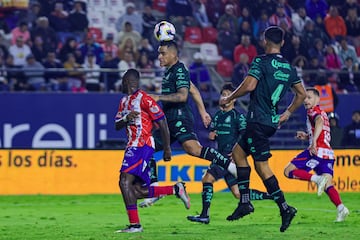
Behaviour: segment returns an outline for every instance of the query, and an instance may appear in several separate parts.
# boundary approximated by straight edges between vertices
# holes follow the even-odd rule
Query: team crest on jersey
[[[125,154],[126,157],[133,157],[134,156],[134,152],[130,149],[127,149],[126,153]]]
[[[159,107],[155,105],[150,107],[150,111],[153,113],[156,113],[160,111]]]
[[[231,116],[229,116],[223,121],[226,123],[230,123],[231,121]]]
[[[312,168],[310,169],[314,169],[319,163],[319,161],[313,159],[309,160],[306,164],[306,166]]]

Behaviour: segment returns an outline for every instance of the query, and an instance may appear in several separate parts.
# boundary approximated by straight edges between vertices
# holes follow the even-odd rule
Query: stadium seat
[[[101,28],[91,27],[89,27],[88,32],[88,36],[89,34],[95,36],[95,41],[99,43],[103,43],[104,42],[103,37],[102,31]]]
[[[199,27],[187,27],[185,28],[184,41],[187,42],[188,42],[192,44],[199,44],[203,42],[202,33],[201,28]]]
[[[206,43],[215,43],[217,42],[217,38],[218,32],[216,28],[212,27],[206,27],[202,29],[202,30],[203,41]]]
[[[234,66],[232,61],[224,58],[217,62],[216,67],[217,72],[223,77],[228,78],[230,78],[232,75]]]
[[[219,55],[217,45],[213,43],[201,43],[200,46],[200,52],[204,58],[204,62],[207,64],[211,64],[215,65],[215,64],[223,58],[221,57],[223,56]]]
[[[106,14],[104,14],[104,20],[103,20],[105,24],[105,26],[111,27],[115,27],[117,20],[121,14],[119,11],[115,10],[110,10],[109,12],[108,10]]]
[[[154,10],[165,14],[166,13],[166,9],[167,1],[169,0],[153,0],[152,3],[152,9]]]
[[[122,15],[126,11],[124,1],[122,0],[108,0],[107,7],[107,9],[111,9],[111,11],[118,13],[117,18]],[[109,12],[107,10],[105,15]]]

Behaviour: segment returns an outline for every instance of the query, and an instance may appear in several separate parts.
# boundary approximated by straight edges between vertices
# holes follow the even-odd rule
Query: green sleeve
[[[186,87],[186,88],[190,89],[190,82],[189,71],[184,67],[179,67],[176,71],[175,76],[176,74],[176,88],[178,89]]]

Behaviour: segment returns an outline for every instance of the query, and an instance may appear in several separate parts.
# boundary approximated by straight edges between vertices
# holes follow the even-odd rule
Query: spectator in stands
[[[239,27],[238,34],[240,40],[244,34],[250,36],[250,40],[251,42],[255,42],[255,38],[253,33],[253,29],[252,26],[248,20],[243,20],[240,25]]]
[[[130,22],[134,30],[141,34],[142,34],[143,30],[143,21],[142,16],[135,12],[135,4],[131,2],[127,2],[125,6],[126,12],[122,15],[119,18],[116,23],[116,28],[119,33],[123,28],[126,22]]]
[[[64,9],[63,4],[64,3],[59,2],[55,3],[54,9],[49,16],[49,22],[50,26],[54,29],[57,35],[58,40],[62,42],[62,43],[65,42],[66,38],[70,36],[69,29],[70,29],[69,14]]]
[[[302,56],[306,58],[308,58],[307,49],[305,49],[304,45],[301,40],[299,36],[293,34],[291,37],[291,39],[288,39],[289,43],[288,44],[284,44],[282,49],[281,50],[282,54],[289,62],[293,62],[295,58],[299,57],[297,56]]]
[[[120,55],[120,59],[124,59],[124,54],[125,56],[126,52],[131,52],[135,62],[137,62],[137,61],[139,57],[139,52],[136,46],[135,40],[132,37],[128,36],[127,36],[120,45],[119,48]]]
[[[299,55],[293,59],[292,64],[295,68],[297,72],[297,76],[304,82],[304,69],[306,69],[308,64],[308,61],[306,57],[302,55]]]
[[[251,44],[250,36],[248,35],[242,35],[241,39],[241,43],[235,47],[233,56],[234,58],[234,62],[237,63],[240,61],[240,56],[243,52],[244,53],[248,56],[248,63],[250,64],[254,58],[254,57],[258,55],[257,52],[255,45]]]
[[[294,34],[298,36],[302,36],[306,21],[311,20],[309,16],[307,16],[305,7],[303,6],[301,6],[296,9],[296,12],[292,13],[291,19],[292,19],[293,26],[293,30]]]
[[[252,26],[255,24],[255,20],[251,13],[251,11],[247,6],[243,6],[241,10],[241,14],[239,18],[238,19],[238,24],[240,27],[243,21],[247,21],[251,27]]]
[[[206,12],[209,19],[213,26],[218,26],[218,23],[219,19],[224,13],[226,3],[224,1],[214,0],[207,0],[205,3]]]
[[[104,52],[107,52],[111,54],[112,56],[112,58],[118,57],[119,55],[119,50],[118,46],[114,43],[114,35],[112,33],[108,33],[105,38],[105,42],[101,44],[101,46]]]
[[[331,6],[329,10],[329,12],[324,19],[324,23],[326,31],[332,40],[335,40],[335,38],[340,37],[344,37],[347,35],[347,31],[346,26],[344,19],[340,14],[339,16],[339,12],[336,6]]]
[[[325,111],[327,114],[335,111],[336,108],[338,104],[338,97],[334,89],[326,77],[326,73],[321,73],[317,75],[316,83],[314,86],[319,92],[320,96],[320,100],[319,104],[321,109]]]
[[[224,22],[227,22],[229,26],[230,30],[231,28],[237,35],[238,27],[238,20],[234,12],[234,6],[231,4],[227,4],[225,7],[225,13],[220,17],[217,25],[217,29],[219,30],[223,30],[224,24]]]
[[[103,50],[100,44],[95,41],[96,36],[93,36],[95,35],[89,33],[86,37],[85,42],[79,45],[78,50],[80,51],[81,55],[81,62],[79,63],[84,63],[85,61],[85,57],[89,54],[94,54],[96,58],[96,63],[99,64],[102,62],[103,58]]]
[[[356,92],[359,90],[356,83],[360,84],[360,72],[358,72],[358,66],[353,63],[353,59],[351,57],[347,57],[345,61],[345,65],[342,69],[341,67],[341,72],[339,73],[339,77],[340,81],[338,85],[339,89],[343,89],[347,92]]]
[[[78,42],[79,42],[83,39],[84,39],[87,29],[88,29],[89,21],[87,17],[86,13],[83,9],[81,1],[75,1],[73,10],[70,12],[68,20],[69,20],[70,28],[70,32],[74,35]]]
[[[210,91],[211,83],[210,74],[208,69],[206,65],[203,63],[204,57],[200,52],[196,52],[193,56],[194,61],[189,65],[189,69],[190,77],[191,80],[194,84],[200,91],[201,92],[208,92]]]
[[[192,6],[189,0],[168,0],[166,8],[167,20],[168,18],[171,22],[175,22],[181,19],[185,24],[187,26],[191,25],[191,22],[195,21],[194,20],[193,15],[193,11]]]
[[[330,127],[330,133],[331,137],[330,144],[333,148],[341,148],[342,146],[343,133],[344,131],[339,125],[339,117],[336,113],[332,112],[328,114],[328,115]]]
[[[119,58],[117,57],[113,57],[111,53],[109,52],[104,52],[104,60],[101,65],[100,64],[101,69],[106,69],[107,71],[106,72],[102,71],[100,75],[100,82],[104,83],[105,92],[106,91],[114,92],[116,90],[114,84],[119,81],[119,73],[117,72],[118,68]]]
[[[30,46],[31,44],[31,39],[30,32],[29,32],[27,23],[21,21],[20,23],[19,21],[18,27],[14,28],[11,32],[11,43],[13,46],[16,42],[17,38],[21,36],[26,44]]]
[[[257,1],[251,1],[256,3],[253,4],[255,4],[254,8],[251,9],[254,11],[252,11],[254,14],[256,19],[256,16],[260,16],[260,14],[258,14],[262,12],[262,11],[266,11],[268,16],[270,16],[276,11],[276,7],[278,3],[278,1],[276,0],[261,0]],[[259,13],[257,14],[255,13],[257,12],[253,10],[257,10]]]
[[[328,10],[328,5],[326,0],[306,0],[305,6],[307,14],[312,20],[315,20],[317,16],[321,16],[323,19],[326,15]]]
[[[37,19],[36,26],[31,32],[31,37],[33,42],[36,36],[41,36],[44,42],[44,46],[45,45],[52,49],[56,49],[58,45],[58,41],[57,38],[56,33],[53,28],[52,29],[49,25],[49,22],[47,17],[40,17]]]
[[[0,34],[0,57],[4,59],[4,60],[8,58],[7,57],[9,54],[9,49],[8,51],[9,47],[5,44],[5,40],[1,33]]]
[[[140,45],[139,50],[138,49],[140,55],[144,53],[146,54],[150,61],[154,62],[157,58],[157,51],[155,51],[154,47],[150,44],[149,40],[145,38],[144,37],[141,41]]]
[[[157,19],[155,17],[152,13],[152,9],[150,5],[145,5],[143,11],[142,17],[143,21],[142,20],[143,28],[142,37],[147,39],[150,41],[155,41],[153,33],[154,27],[156,24],[157,23]]]
[[[65,42],[61,47],[59,50],[58,56],[59,60],[63,63],[68,60],[68,54],[71,53],[75,56],[76,60],[76,62],[80,63],[81,61],[81,55],[80,51],[77,50],[77,44],[78,44],[75,38],[73,37],[68,37]]]
[[[81,64],[77,63],[75,57],[72,53],[68,53],[67,58],[68,59],[64,62],[63,67],[67,70],[68,88],[69,89],[73,92],[85,92],[86,90],[84,86],[84,76],[83,72],[79,71],[81,68]]]
[[[237,43],[238,43],[238,39],[235,31],[231,28],[229,23],[228,21],[224,21],[218,33],[218,35],[217,40],[220,54],[225,58],[229,59],[229,60],[233,61],[233,53]]]
[[[309,64],[306,68],[305,70],[307,71],[307,78],[304,78],[304,83],[306,86],[313,87],[316,83],[317,85],[317,81],[319,74],[324,74],[326,71],[326,69],[323,64],[322,66],[319,62],[319,60],[317,56],[310,58]]]
[[[140,84],[141,84],[141,88],[146,90],[149,91],[155,91],[155,87],[153,83],[155,76],[154,67],[155,69],[154,63],[151,61],[145,51],[140,56],[138,61],[136,65],[141,75],[141,79]]]
[[[23,22],[27,23],[28,27],[31,29],[35,27],[36,23],[36,19],[41,16],[40,14],[41,6],[39,2],[35,1],[34,0],[31,4],[30,2],[30,7],[26,10],[21,12],[19,18],[19,22]]]
[[[340,70],[342,66],[341,61],[339,57],[335,51],[334,47],[332,45],[328,45],[327,47],[326,45],[325,62],[325,67],[330,70]]]
[[[7,77],[8,82],[9,82],[15,91],[23,91],[27,89],[27,85],[23,74],[22,67],[23,66],[15,65],[14,62],[14,58],[10,53],[6,59],[6,61]]]
[[[11,54],[14,58],[14,65],[20,66],[24,66],[26,62],[26,55],[27,57],[30,53],[31,55],[31,50],[29,46],[25,44],[23,37],[19,36],[16,40],[16,43],[9,48],[9,54]]]
[[[293,32],[289,27],[284,19],[282,19],[279,24],[279,26],[284,32],[284,43],[281,48],[281,52],[284,57],[286,56],[286,60],[287,59],[290,63],[293,60],[294,56],[290,56],[291,53],[294,53],[295,49],[294,50],[295,46],[291,45],[293,44],[293,40],[297,40],[292,38],[294,36]],[[300,47],[300,44],[297,46],[295,47]],[[287,58],[287,57],[291,57],[289,58]]]
[[[124,25],[123,29],[118,33],[118,38],[120,45],[126,38],[130,37],[135,41],[136,49],[140,44],[141,38],[141,34],[135,30],[134,30],[132,25],[131,22],[125,22]]]
[[[302,37],[301,36],[301,41],[303,44],[305,49],[310,49],[313,45],[315,41],[315,39],[319,38],[320,39],[325,43],[327,44],[329,42],[327,34],[315,25],[314,21],[310,20],[307,20],[305,23],[304,31]]]
[[[346,38],[347,37],[342,37],[340,41],[340,50],[339,48],[338,54],[342,62],[343,66],[345,66],[346,59],[348,58],[352,58],[353,63],[357,68],[359,65],[359,64],[357,56],[355,49],[351,44],[350,46]]]
[[[344,134],[342,144],[342,146],[349,148],[353,147],[354,148],[360,148],[360,110],[355,110],[357,111],[353,111],[352,116],[352,123],[351,123],[344,128]]]
[[[41,63],[44,61],[47,56],[47,55],[50,50],[47,46],[43,44],[43,38],[42,40],[41,36],[37,36],[34,38],[34,42],[31,48],[31,51],[34,56],[36,60],[37,61]]]
[[[99,79],[100,73],[100,66],[96,63],[96,59],[94,54],[93,53],[89,53],[85,58],[85,62],[82,66],[85,72],[85,87],[87,91],[94,92],[98,92],[101,90],[103,90],[103,86],[100,82],[100,77]]]
[[[205,5],[203,1],[201,0],[193,0],[192,3],[193,15],[199,25],[203,28],[209,27],[212,26],[212,25],[208,18]]]
[[[268,11],[262,10],[259,18],[255,23],[253,27],[253,34],[256,40],[258,41],[262,37],[263,33],[264,32],[266,28],[270,26],[269,20],[269,16],[268,16],[267,12]]]
[[[347,1],[342,1],[342,5],[340,9],[340,15],[345,18],[347,16],[349,8],[350,9],[352,9],[356,10],[357,14],[360,14],[360,3],[356,0],[345,0]]]
[[[318,58],[319,64],[323,66],[325,66],[325,58],[324,45],[323,41],[319,38],[318,38],[314,40],[313,47],[312,47],[308,50],[308,54],[310,58],[314,58],[314,57]]]
[[[46,71],[44,76],[46,82],[49,87],[49,90],[54,91],[69,91],[67,81],[66,74],[64,71],[58,70],[63,68],[63,64],[57,59],[56,58],[56,53],[53,51],[49,51],[47,54],[46,60],[44,61],[43,66],[47,69],[52,69],[52,71]]]
[[[26,63],[23,67],[25,77],[28,85],[28,89],[26,90],[35,91],[45,91],[47,90],[44,76],[44,69],[45,69],[43,65],[35,59],[34,55],[30,54],[26,57]]]
[[[233,72],[231,79],[232,84],[236,87],[240,85],[240,84],[243,80],[246,75],[247,77],[247,75],[249,68],[249,58],[247,54],[245,53],[241,53],[239,57],[239,62],[236,64],[235,64]]]
[[[348,8],[347,14],[345,18],[345,22],[347,30],[347,37],[351,39],[355,46],[359,46],[360,44],[359,40],[360,34],[360,19],[358,13],[356,8],[350,8],[349,10]]]
[[[120,73],[120,77],[122,77],[126,70],[130,69],[131,68],[136,68],[136,62],[134,61],[134,57],[133,52],[129,51],[125,51],[123,55],[123,57],[120,61],[118,65],[118,66]]]
[[[290,16],[288,16],[285,10],[285,6],[282,4],[278,4],[276,7],[276,12],[271,15],[269,19],[270,26],[271,25],[275,25],[280,26],[281,21],[285,21],[285,23],[290,30],[292,27],[292,22]]]

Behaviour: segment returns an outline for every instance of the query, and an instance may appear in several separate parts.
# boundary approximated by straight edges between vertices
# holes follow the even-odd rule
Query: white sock
[[[312,175],[310,180],[313,182],[318,183],[318,182],[321,178],[321,176],[315,174],[313,175]]]
[[[342,204],[342,203],[338,205],[337,208],[338,211],[342,211],[344,208],[345,207],[344,204]]]
[[[237,178],[237,167],[235,163],[234,162],[230,162],[230,163],[227,170],[236,178]]]

